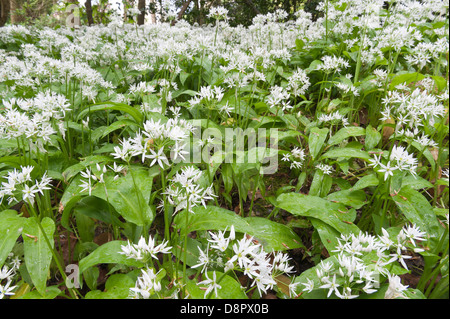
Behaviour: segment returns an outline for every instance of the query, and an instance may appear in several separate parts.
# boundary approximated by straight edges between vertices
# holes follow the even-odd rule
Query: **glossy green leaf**
[[[56,286],[49,286],[51,287],[46,287],[45,292],[42,294],[35,290],[29,292],[20,297],[19,299],[54,299],[61,294],[62,294],[62,291]]]
[[[379,180],[375,174],[369,174],[364,176],[355,183],[351,189],[352,190],[361,190],[365,188],[370,187],[376,186],[379,184]]]
[[[90,254],[79,261],[79,273],[80,275],[86,270],[90,267],[94,266],[98,264],[121,264],[129,266],[140,267],[144,266],[142,263],[134,259],[128,257],[123,254],[119,254],[122,252],[121,245],[127,245],[127,241],[121,241],[117,240],[115,241],[108,242],[102,245],[97,248]]]
[[[51,246],[50,248],[45,239],[44,234],[39,226],[36,217],[29,217],[23,225],[23,232],[22,230],[24,245],[24,259],[27,270],[33,283],[38,291],[42,295],[46,295],[46,285],[49,273],[50,266],[52,259],[52,250],[54,246],[53,236],[55,229],[54,221],[50,218],[46,217],[41,220],[41,224]]]
[[[434,248],[440,237],[442,232],[442,228],[440,225],[431,205],[425,196],[420,193],[409,186],[407,186],[402,188],[398,194],[392,198],[397,206],[400,210],[410,222],[418,226],[420,230],[426,232],[429,240],[430,247]]]
[[[23,225],[26,219],[18,216],[16,211],[12,210],[7,210],[0,212],[0,268],[2,267],[8,255],[11,251],[16,243],[16,242],[22,231]]]
[[[348,126],[350,127],[345,127],[341,129],[332,136],[328,141],[328,145],[335,145],[340,143],[344,140],[350,137],[353,137],[360,136],[364,135],[366,130],[362,127],[352,126]]]
[[[381,140],[382,136],[376,129],[369,124],[366,129],[365,144],[366,151],[367,150],[371,150],[376,147]]]
[[[370,160],[371,156],[365,151],[350,147],[345,147],[343,148],[335,148],[328,151],[320,157],[322,158],[320,159],[333,158],[358,158],[366,160]]]
[[[312,127],[310,131],[308,142],[311,157],[314,159],[318,156],[322,148],[323,147],[329,131],[329,129],[327,128],[320,129],[316,127]]]
[[[312,217],[320,220],[331,226],[341,233],[347,234],[350,233],[359,233],[359,228],[350,221],[349,220],[348,211],[344,204],[331,202],[316,196],[305,195],[298,193],[287,193],[280,195],[277,199],[277,207],[278,207],[287,211],[294,215],[308,217]]]
[[[141,123],[143,121],[144,117],[138,109],[133,107],[126,104],[113,102],[103,102],[101,103],[95,104],[84,107],[84,109],[79,112],[77,118],[79,120],[83,118],[89,114],[93,112],[100,111],[115,110],[130,115],[137,123]]]

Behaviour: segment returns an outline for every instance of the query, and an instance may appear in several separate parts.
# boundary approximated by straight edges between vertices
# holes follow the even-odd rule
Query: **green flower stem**
[[[186,230],[184,236],[184,243],[183,270],[183,286],[187,285],[186,284],[186,276],[187,262],[186,264],[187,258],[187,246],[188,230],[187,230],[189,226],[189,212],[190,208],[189,201],[189,197],[187,201],[186,217],[185,221],[186,225]]]

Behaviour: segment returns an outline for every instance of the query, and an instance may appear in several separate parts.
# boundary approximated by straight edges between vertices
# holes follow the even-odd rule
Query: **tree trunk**
[[[250,8],[257,14],[261,14],[260,13],[259,9],[255,6],[252,0],[245,0],[245,1]]]
[[[17,12],[17,10],[20,10],[22,3],[22,1],[20,0],[10,0],[10,8],[11,20],[11,24],[17,24],[21,22],[23,22],[25,17]]]
[[[9,15],[10,9],[10,5],[9,0],[0,0],[0,27],[4,26],[6,23]]]
[[[152,24],[156,24],[156,15],[154,5],[155,7],[155,0],[150,0],[150,16],[151,22]]]
[[[144,0],[139,0],[138,3],[138,9],[140,10],[140,14],[138,15],[137,22],[138,25],[143,25],[145,21],[145,7],[146,1]]]
[[[91,0],[86,0],[85,4],[86,12],[88,23],[88,25],[93,25],[94,23],[92,12],[92,7]]]
[[[183,15],[192,1],[193,0],[187,0],[183,5],[180,11],[177,16],[177,20],[181,20]],[[175,23],[175,19],[173,22],[172,20],[172,25],[176,24]]]

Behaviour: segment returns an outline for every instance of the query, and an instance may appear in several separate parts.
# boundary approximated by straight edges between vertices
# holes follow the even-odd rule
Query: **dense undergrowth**
[[[184,22],[138,26],[119,22],[76,29],[11,26],[0,28],[0,237],[0,298],[263,298],[269,295],[281,298],[448,298],[448,1],[391,1],[388,6],[380,0],[323,1],[318,8],[324,16],[315,21],[304,11],[296,12],[297,19],[285,21],[285,11],[256,17],[249,28],[228,26],[225,9],[212,9],[217,24],[195,28]]]

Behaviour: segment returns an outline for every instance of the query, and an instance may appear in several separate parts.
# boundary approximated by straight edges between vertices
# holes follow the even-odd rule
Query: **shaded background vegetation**
[[[109,23],[113,6],[120,7],[124,21],[130,21],[129,8],[136,7],[140,9],[142,13],[136,19],[137,24],[155,23],[158,10],[168,1],[164,0],[62,0],[0,0],[0,26],[7,24],[18,24],[48,26],[55,26],[63,24],[70,5],[78,5],[80,9],[80,24],[85,25]],[[229,11],[230,25],[235,26],[240,25],[247,26],[251,24],[253,18],[259,14],[266,14],[282,8],[289,14],[288,18],[293,18],[296,11],[302,9],[316,16],[316,6],[320,0],[169,0],[175,10],[177,19],[184,19],[190,23],[202,25],[211,21],[206,17],[210,9],[215,6],[223,6]]]

